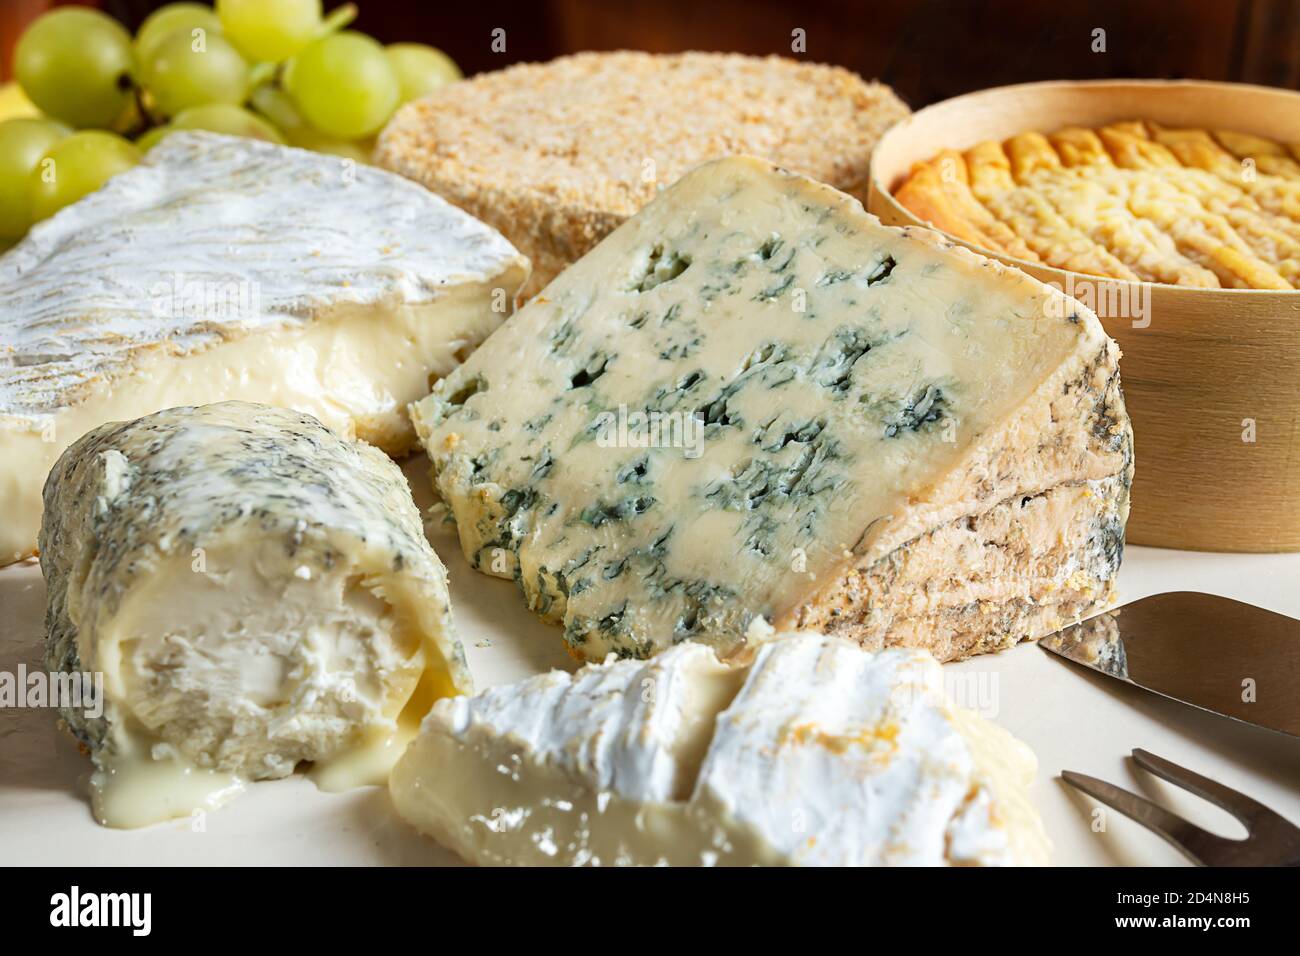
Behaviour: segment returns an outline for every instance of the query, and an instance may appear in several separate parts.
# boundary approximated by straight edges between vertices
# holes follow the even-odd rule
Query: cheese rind
[[[688,642],[645,662],[614,661],[568,674],[558,672],[435,705],[389,781],[395,805],[404,819],[475,863],[529,865],[983,865],[1046,863],[1049,845],[1026,791],[1036,772],[1032,752],[1000,728],[947,700],[940,667],[926,651],[866,652],[849,642],[813,633],[774,634],[759,621],[751,635],[756,650],[748,663],[723,664],[709,648]]]
[[[564,627],[569,648],[583,659],[652,654],[690,638],[734,650],[755,616],[786,626],[817,626],[874,647],[915,642],[948,660],[1038,637],[1108,601],[1121,556],[1133,462],[1131,430],[1119,386],[1118,350],[1086,307],[1033,279],[947,243],[930,231],[887,229],[844,194],[750,158],[732,158],[703,165],[688,174],[529,303],[411,413],[469,560],[482,571],[516,579],[533,610]]]
[[[806,60],[699,52],[672,54],[618,51],[583,53],[486,72],[402,107],[376,140],[375,162],[412,178],[497,228],[533,261],[526,294],[534,294],[696,163],[725,154],[752,153],[863,198],[867,196],[872,151],[883,132],[910,112],[889,87],[865,81],[854,72]]]
[[[105,421],[128,420],[168,407],[238,399],[285,405],[313,415],[345,436],[358,436],[393,454],[403,454],[415,438],[404,408],[502,323],[527,272],[527,262],[497,232],[401,177],[310,152],[206,133],[177,133],[151,152],[143,163],[38,226],[0,262],[0,441],[0,487],[9,512],[0,530],[0,564],[32,554],[38,525],[40,486],[59,453],[75,439]]]
[[[1035,131],[974,145],[954,164],[951,149],[913,167],[908,179],[895,190],[895,197],[919,218],[977,246],[1079,272],[1128,280],[1210,288],[1292,289],[1300,279],[1300,171],[1282,144],[1231,132],[1172,128],[1148,121],[1122,121],[1094,129],[1067,127],[1046,136]],[[968,173],[970,191],[960,173]]]
[[[54,673],[102,672],[105,702],[99,716],[66,701],[60,712],[94,758],[96,816],[112,826],[135,826],[187,812],[237,790],[243,781],[286,776],[302,761],[338,762],[366,749],[390,754],[379,780],[433,698],[471,691],[467,666],[451,620],[445,570],[424,537],[421,519],[399,468],[377,449],[340,438],[309,416],[284,409],[230,402],[196,408],[173,408],[133,422],[105,424],[77,441],[61,456],[46,485],[40,556],[48,590],[46,662]]]

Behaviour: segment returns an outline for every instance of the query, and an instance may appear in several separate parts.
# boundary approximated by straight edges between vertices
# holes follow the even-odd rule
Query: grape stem
[[[345,28],[358,16],[358,9],[355,3],[347,3],[337,8],[324,18],[316,34],[316,39],[321,39]]]
[[[133,140],[157,123],[156,119],[150,112],[145,101],[143,87],[133,81],[130,85],[132,95],[136,104],[137,121],[128,128],[118,131],[125,137]]]
[[[259,62],[254,64],[249,68],[246,98],[261,84],[270,80],[276,75],[279,65],[272,62]]]

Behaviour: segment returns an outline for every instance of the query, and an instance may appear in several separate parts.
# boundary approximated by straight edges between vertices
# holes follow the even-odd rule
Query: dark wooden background
[[[362,12],[355,26],[383,41],[418,40],[442,47],[470,73],[585,49],[634,48],[657,52],[694,49],[790,54],[792,31],[804,30],[807,58],[841,65],[890,83],[914,108],[969,90],[1037,79],[1126,77],[1197,78],[1240,81],[1293,88],[1300,86],[1300,0],[904,0],[791,0],[529,0],[525,2],[437,2],[433,0],[356,0]],[[5,64],[22,25],[51,4],[48,0],[0,0],[0,58]],[[98,5],[134,28],[157,3],[150,0],[102,0]],[[505,52],[492,50],[493,30],[504,30]],[[1105,30],[1105,52],[1093,52],[1095,30]]]

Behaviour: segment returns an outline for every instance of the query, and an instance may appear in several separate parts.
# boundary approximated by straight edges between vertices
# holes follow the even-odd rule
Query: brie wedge
[[[996,725],[946,699],[941,668],[929,653],[911,648],[868,652],[852,643],[814,633],[775,634],[760,620],[749,631],[751,663],[724,664],[704,645],[685,642],[647,662],[619,660],[569,673],[555,672],[467,697],[438,701],[393,772],[389,786],[397,810],[408,822],[474,863],[534,865],[988,865],[1045,863],[1050,847],[1027,791],[1037,767],[1031,751]]]
[[[422,521],[400,468],[375,448],[343,439],[308,416],[281,408],[229,402],[202,407],[170,409],[132,422],[104,424],[77,441],[60,457],[45,487],[40,559],[48,590],[46,663],[52,673],[102,673],[104,694],[96,713],[74,701],[59,701],[69,729],[89,748],[96,769],[92,783],[96,817],[109,826],[134,827],[217,805],[246,781],[287,776],[301,761],[315,761],[318,781],[326,790],[382,781],[434,698],[471,691],[470,677],[451,619],[444,568],[424,537]]]
[[[107,421],[128,420],[169,407],[237,399],[289,406],[313,415],[345,436],[358,436],[393,454],[404,454],[414,438],[405,409],[501,323],[527,273],[527,262],[498,233],[414,183],[392,174],[329,156],[245,139],[204,133],[176,133],[150,152],[144,162],[40,225],[0,261],[0,496],[0,565],[32,554],[40,522],[40,486],[59,453],[82,434]]]

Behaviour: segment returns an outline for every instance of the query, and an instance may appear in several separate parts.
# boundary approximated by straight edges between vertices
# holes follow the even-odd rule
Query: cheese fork
[[[1224,809],[1246,826],[1248,835],[1243,839],[1229,839],[1209,832],[1146,799],[1094,777],[1064,770],[1060,776],[1070,785],[1155,832],[1197,864],[1205,866],[1300,866],[1300,829],[1272,810],[1244,794],[1141,749],[1134,749],[1131,756],[1140,767]]]

